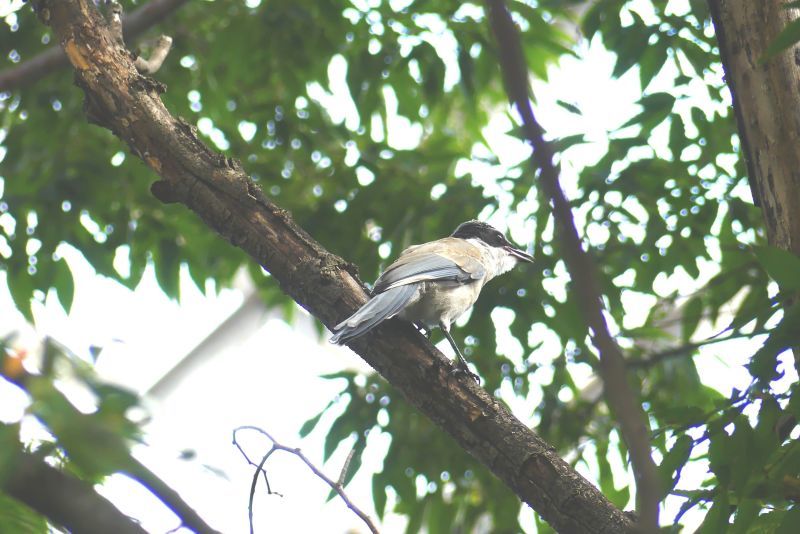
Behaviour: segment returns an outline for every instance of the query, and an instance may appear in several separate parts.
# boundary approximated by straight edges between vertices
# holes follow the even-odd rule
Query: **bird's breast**
[[[421,283],[418,293],[399,315],[403,319],[414,322],[420,322],[431,327],[437,327],[440,323],[444,323],[448,326],[471,307],[477,299],[483,284],[480,280],[465,284],[454,282],[429,282]]]

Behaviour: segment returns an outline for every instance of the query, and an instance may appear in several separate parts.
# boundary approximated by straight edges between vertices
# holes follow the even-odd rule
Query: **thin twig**
[[[337,481],[337,486],[343,487],[345,479],[349,470],[350,465],[355,454],[357,445],[358,445],[358,439],[353,445],[342,467],[339,477]]]
[[[135,65],[138,71],[143,74],[152,74],[158,71],[162,65],[170,51],[173,41],[171,37],[162,34],[158,39],[150,55],[149,59],[146,60],[140,56],[136,58]]]
[[[250,529],[251,534],[254,532],[252,506],[258,475],[263,472],[266,476],[264,465],[274,451],[285,451],[298,457],[315,475],[326,483],[331,489],[335,491],[348,507],[352,511],[362,520],[373,534],[380,534],[369,516],[359,509],[350,499],[345,492],[341,482],[345,475],[354,454],[355,448],[350,453],[340,476],[340,482],[334,481],[328,477],[319,469],[303,454],[299,448],[292,448],[277,442],[271,434],[258,427],[247,425],[233,429],[233,443],[250,464],[257,467],[251,484],[249,509]],[[270,448],[257,465],[249,457],[238,442],[237,433],[244,430],[251,430],[259,433],[269,439],[272,444]],[[269,494],[276,493],[271,491],[268,487]]]
[[[256,467],[256,469],[252,478],[251,486],[249,495],[248,510],[248,515],[250,534],[254,534],[253,513],[254,496],[259,474],[263,473],[267,487],[268,494],[273,494],[273,493],[269,484],[267,475],[263,467],[268,459],[276,450],[273,446],[262,458],[262,459]],[[280,496],[283,496],[278,493],[274,493]]]
[[[639,529],[648,532],[657,532],[661,485],[651,453],[649,438],[649,422],[637,394],[628,382],[624,357],[619,346],[609,332],[595,266],[590,256],[585,252],[573,218],[570,205],[559,184],[559,172],[554,162],[555,149],[544,137],[544,130],[536,119],[530,101],[530,88],[527,69],[517,29],[503,0],[487,0],[489,20],[499,48],[499,57],[509,99],[520,113],[524,135],[533,148],[532,166],[539,171],[539,184],[553,207],[553,214],[567,267],[581,305],[581,309],[593,343],[600,355],[600,370],[607,402],[620,425],[623,438],[628,448],[636,481],[637,508],[640,519]]]
[[[630,360],[627,364],[629,368],[646,368],[660,363],[668,359],[685,355],[691,353],[697,349],[708,345],[720,343],[737,339],[750,338],[755,336],[769,333],[769,331],[757,331],[750,333],[739,333],[730,335],[725,337],[711,338],[696,342],[692,342],[658,352],[652,354],[648,357],[636,360]]]

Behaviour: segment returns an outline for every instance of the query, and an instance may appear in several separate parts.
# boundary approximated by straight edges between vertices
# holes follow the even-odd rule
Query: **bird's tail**
[[[409,284],[395,287],[377,295],[370,300],[351,316],[340,323],[333,329],[334,335],[329,341],[336,344],[341,344],[351,339],[359,336],[367,332],[385,320],[397,315],[405,306],[415,293],[417,289],[417,284]]]

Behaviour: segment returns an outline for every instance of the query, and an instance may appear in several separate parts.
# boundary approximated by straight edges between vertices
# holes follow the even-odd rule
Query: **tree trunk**
[[[728,85],[732,94],[741,142],[741,151],[746,163],[754,199],[762,207],[769,243],[800,256],[800,47],[794,46],[769,59],[764,59],[765,51],[789,22],[798,17],[799,9],[785,9],[786,0],[708,0]]]

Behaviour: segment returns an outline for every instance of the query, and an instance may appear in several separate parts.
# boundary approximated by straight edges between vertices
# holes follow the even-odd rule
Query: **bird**
[[[450,332],[451,325],[476,302],[484,285],[495,277],[509,271],[521,262],[534,262],[533,257],[510,243],[504,234],[485,222],[471,219],[459,225],[450,236],[422,244],[411,246],[404,250],[395,261],[388,266],[375,282],[370,299],[353,314],[335,326],[330,341],[335,344],[343,344],[366,333],[392,317],[398,317],[426,330],[429,336],[433,328],[440,328],[457,356],[459,368],[476,379]]]

